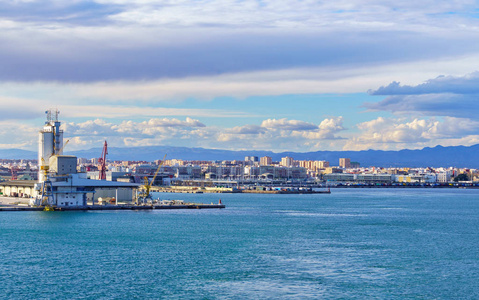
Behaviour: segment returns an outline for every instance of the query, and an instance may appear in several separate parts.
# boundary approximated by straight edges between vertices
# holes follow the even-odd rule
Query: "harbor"
[[[38,182],[34,180],[14,180],[0,185],[1,195],[14,195],[15,197],[4,197],[0,202],[0,211],[74,211],[119,210],[192,209],[218,209],[225,208],[220,199],[218,204],[208,204],[192,202],[186,202],[182,200],[159,200],[152,197],[150,190],[161,167],[161,162],[152,180],[144,177],[143,184],[127,182],[115,182],[106,180],[106,156],[108,152],[108,146],[105,140],[102,153],[99,159],[98,180],[88,178],[86,173],[78,172],[77,165],[77,156],[63,155],[63,150],[70,140],[63,141],[63,131],[58,117],[59,111],[54,109],[46,111],[47,120],[39,133],[38,172]],[[162,161],[163,163],[166,157],[166,153]]]
[[[195,194],[210,193],[234,193],[257,194],[330,194],[331,192],[329,188],[320,188],[298,187],[285,187],[277,186],[279,187],[263,186],[241,186],[241,188],[231,187],[203,187],[181,186],[157,187],[151,187],[151,191],[157,192],[168,193],[191,193]]]

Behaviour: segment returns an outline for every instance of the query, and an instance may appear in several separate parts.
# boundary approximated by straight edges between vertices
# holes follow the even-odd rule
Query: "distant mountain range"
[[[39,158],[37,152],[27,150],[15,149],[0,149],[0,159],[35,159]]]
[[[378,150],[352,151],[322,151],[301,153],[297,152],[288,152],[276,153],[269,151],[237,151],[196,148],[161,146],[133,147],[112,147],[108,149],[108,160],[138,160],[151,161],[162,159],[166,152],[169,159],[200,160],[244,160],[244,156],[270,156],[275,161],[279,161],[282,157],[289,156],[297,160],[324,160],[329,161],[331,165],[338,165],[339,158],[345,157],[357,162],[364,166],[393,167],[436,167],[445,166],[479,168],[479,144],[471,146],[455,146],[447,147],[439,146],[417,150],[384,151]],[[37,152],[15,149],[1,149],[0,158],[7,159],[37,159]],[[90,158],[99,157],[102,151],[101,147],[86,150],[66,152],[65,154],[79,157]]]

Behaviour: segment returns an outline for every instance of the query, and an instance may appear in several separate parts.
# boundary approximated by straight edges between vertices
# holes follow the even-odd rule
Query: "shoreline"
[[[155,192],[164,193],[171,193],[180,194],[184,193],[193,194],[225,193],[229,194],[233,193],[240,194],[327,194],[331,193],[331,190],[340,188],[353,189],[405,189],[409,188],[414,189],[479,189],[479,184],[436,185],[428,184],[411,184],[407,185],[393,184],[372,184],[368,185],[364,184],[336,184],[338,185],[318,186],[291,186],[283,187],[281,190],[277,189],[273,189],[269,186],[263,186],[266,190],[245,188],[241,189],[227,189],[223,188],[215,190],[215,189],[204,190],[196,187],[179,189],[175,188],[161,188],[151,189]],[[253,186],[256,188],[261,186]],[[275,187],[279,188],[282,186],[277,186]]]

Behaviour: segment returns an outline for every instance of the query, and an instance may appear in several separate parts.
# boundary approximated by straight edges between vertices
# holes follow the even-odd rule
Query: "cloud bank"
[[[65,132],[65,138],[71,139],[67,149],[74,150],[97,147],[105,140],[108,140],[109,145],[117,147],[134,146],[169,145],[191,147],[200,147],[216,149],[294,151],[303,152],[323,150],[362,150],[371,149],[398,150],[406,148],[414,149],[442,145],[472,145],[479,142],[479,122],[470,119],[449,117],[441,118],[389,118],[381,117],[355,125],[357,132],[351,133],[343,125],[343,117],[324,118],[317,124],[287,119],[267,119],[258,124],[248,124],[226,128],[209,125],[197,119],[156,118],[145,121],[126,120],[116,123],[100,119],[89,120],[84,122],[69,122],[62,125]],[[38,128],[25,125],[16,128],[9,122],[5,122],[0,125],[6,128],[10,125],[10,131],[2,132],[2,138],[10,142],[0,146],[3,148],[21,147],[26,149],[36,146]]]
[[[479,122],[466,119],[447,117],[443,120],[429,119],[389,118],[380,117],[376,119],[358,124],[357,127],[360,131],[360,134],[356,135],[347,141],[343,149],[350,150],[363,150],[370,149],[397,150],[407,148],[412,148],[408,145],[415,145],[416,149],[440,144],[446,146],[461,144],[472,145],[479,141]]]
[[[287,0],[283,1],[162,1],[98,1],[0,1],[0,60],[1,64],[0,81],[38,81],[89,82],[119,80],[135,81],[196,76],[214,76],[220,74],[313,67],[369,65],[442,58],[477,53],[479,46],[475,43],[477,20],[465,14],[477,8],[475,4],[462,1],[428,4],[418,5],[409,1],[385,2],[369,0],[357,1],[335,1],[334,5],[328,2]],[[448,47],[459,43],[462,47]]]
[[[409,95],[432,94],[479,94],[479,73],[477,71],[461,77],[449,76],[445,76],[443,75],[433,79],[428,80],[424,83],[414,86],[409,86],[407,85],[401,86],[399,82],[393,82],[387,86],[383,86],[376,90],[371,90],[368,92],[372,95]]]
[[[479,71],[461,77],[451,76],[440,76],[415,86],[401,85],[397,82],[393,82],[374,91],[368,91],[372,95],[389,95],[385,99],[376,103],[367,103],[363,106],[371,110],[380,111],[389,111],[394,113],[433,116],[443,116],[459,118],[469,118],[473,120],[479,120]]]

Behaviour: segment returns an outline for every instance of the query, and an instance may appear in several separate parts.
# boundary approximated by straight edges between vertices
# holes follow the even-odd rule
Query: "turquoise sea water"
[[[479,299],[479,190],[439,189],[333,189],[331,195],[315,195],[163,194],[162,199],[181,199],[207,203],[222,200],[227,207],[223,210],[186,210],[87,212],[0,212],[0,290],[4,298],[21,299],[45,298],[54,299],[133,299],[167,298],[178,299],[308,299],[322,298],[363,299]]]

